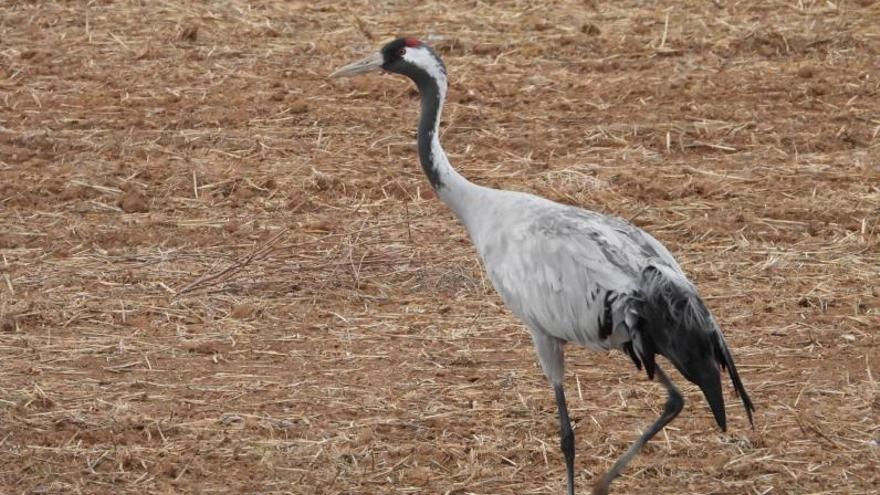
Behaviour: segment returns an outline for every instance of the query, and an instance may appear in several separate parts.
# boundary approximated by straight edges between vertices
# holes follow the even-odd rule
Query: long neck
[[[416,80],[421,96],[421,112],[418,129],[418,149],[421,165],[431,184],[442,201],[448,205],[461,220],[467,221],[468,205],[473,209],[474,193],[480,188],[461,176],[451,165],[439,141],[439,126],[442,109],[446,94],[446,80],[427,77]]]

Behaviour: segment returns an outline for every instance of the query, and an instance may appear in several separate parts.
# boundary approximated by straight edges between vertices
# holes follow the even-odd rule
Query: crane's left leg
[[[567,495],[574,495],[574,474],[575,440],[568,413],[563,385],[564,371],[564,342],[558,338],[550,336],[543,332],[533,330],[532,335],[539,361],[545,374],[554,388],[559,415],[560,429],[560,446],[566,463],[567,481]]]
[[[560,426],[560,445],[566,462],[567,478],[567,495],[574,495],[574,459],[575,455],[574,444],[574,435],[568,414],[564,391],[562,383],[554,386],[559,416]]]
[[[593,490],[593,495],[607,495],[612,481],[619,476],[622,471],[646,443],[679,414],[684,405],[684,400],[679,391],[660,368],[656,367],[656,375],[667,390],[668,396],[663,413],[621,457],[616,461],[612,468],[595,483]]]

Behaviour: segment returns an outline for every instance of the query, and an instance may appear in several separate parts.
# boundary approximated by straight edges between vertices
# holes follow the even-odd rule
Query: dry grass
[[[688,408],[616,484],[616,493],[757,494],[868,494],[880,484],[880,399],[877,326],[880,309],[880,81],[880,2],[819,2],[546,2],[8,2],[0,7],[0,489],[5,493],[169,493],[173,492],[522,494],[563,492],[553,396],[536,366],[528,337],[490,289],[463,231],[434,197],[415,162],[413,131],[417,108],[411,85],[392,76],[328,82],[326,74],[401,31],[438,36],[452,79],[443,140],[462,172],[481,183],[538,192],[552,198],[635,219],[676,252],[725,327],[758,410],[755,432],[731,399],[731,432],[719,435],[696,388],[687,385]],[[568,386],[577,439],[578,484],[583,492],[658,411],[663,395],[620,355],[604,356],[571,349]]]

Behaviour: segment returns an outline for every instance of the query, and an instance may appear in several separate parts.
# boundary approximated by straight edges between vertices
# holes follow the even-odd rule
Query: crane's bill
[[[365,58],[340,68],[331,74],[330,77],[336,78],[341,77],[349,77],[368,72],[380,70],[384,62],[384,56],[380,53],[375,53]]]

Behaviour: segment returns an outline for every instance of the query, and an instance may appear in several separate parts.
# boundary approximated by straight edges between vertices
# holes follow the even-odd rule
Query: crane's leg
[[[567,478],[567,495],[574,495],[574,459],[575,455],[574,444],[574,435],[569,418],[564,391],[562,383],[553,385],[555,392],[560,424],[560,445],[566,462]]]
[[[559,415],[560,427],[560,445],[566,463],[567,479],[567,495],[574,495],[574,460],[575,452],[574,448],[575,440],[569,417],[563,386],[564,370],[564,342],[558,338],[550,336],[543,332],[533,330],[532,335],[539,361],[545,374],[554,388]]]
[[[679,414],[684,405],[684,400],[679,391],[662,370],[657,366],[656,375],[667,390],[668,396],[663,413],[621,457],[616,461],[612,468],[595,483],[593,490],[593,495],[608,495],[611,482],[619,476],[622,471],[646,443]]]

